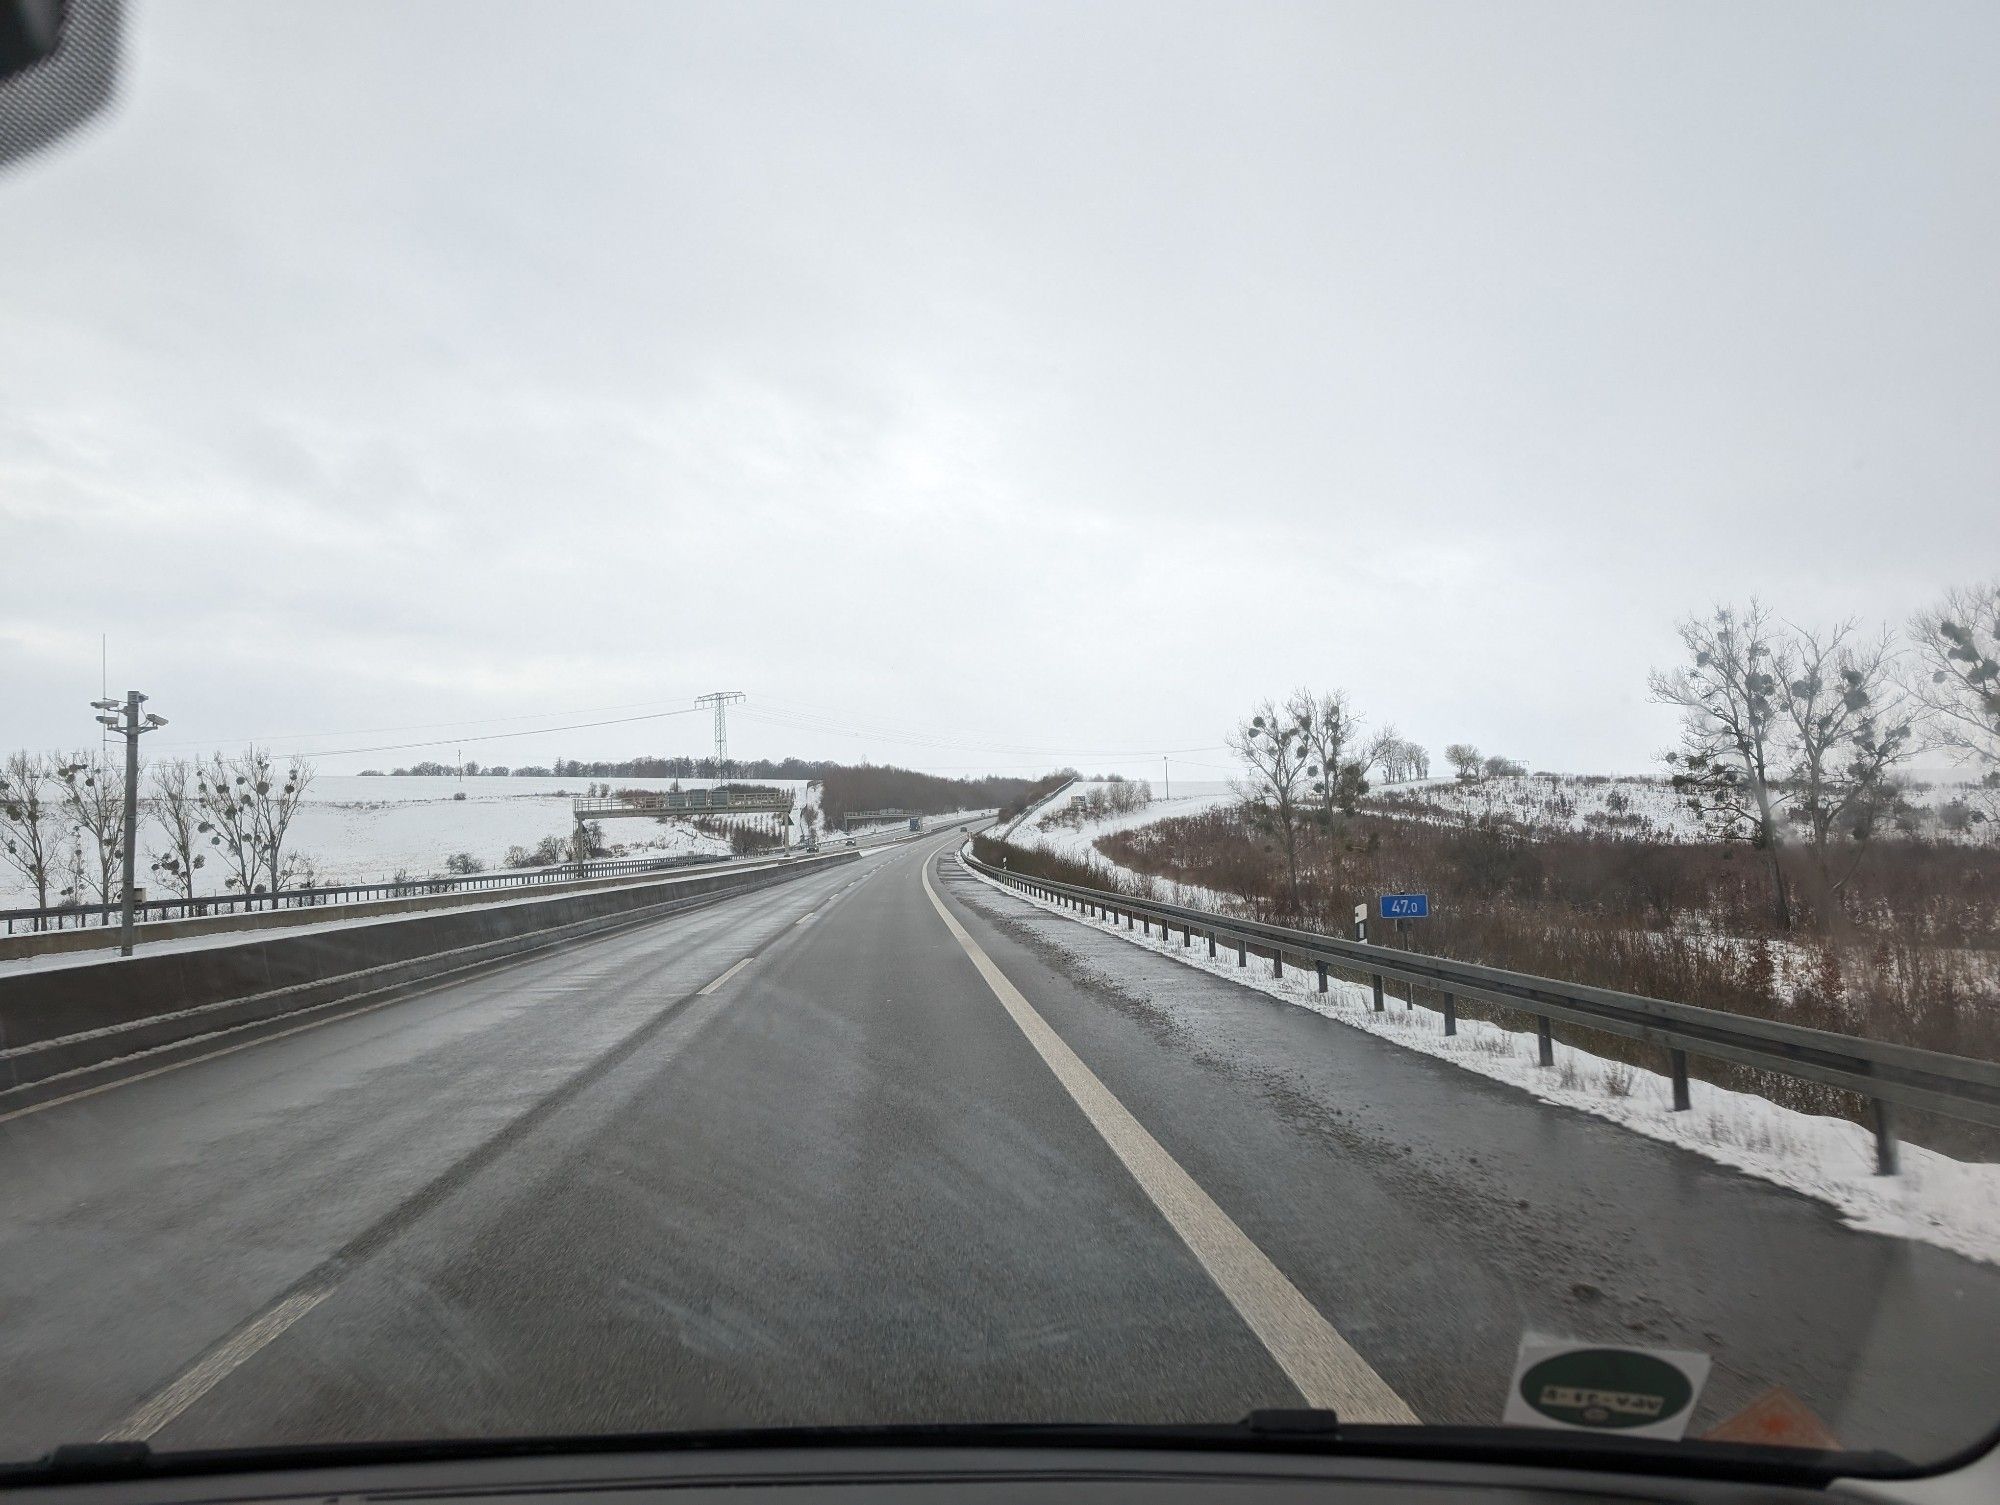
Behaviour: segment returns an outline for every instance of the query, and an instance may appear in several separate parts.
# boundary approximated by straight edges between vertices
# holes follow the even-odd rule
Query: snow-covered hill
[[[1555,830],[1664,841],[1699,841],[1705,838],[1698,821],[1664,777],[1536,774],[1464,783],[1442,780],[1419,786],[1394,785],[1370,795],[1365,808],[1378,813],[1444,822],[1491,818],[1534,832]],[[1905,791],[1908,814],[1889,832],[1938,840],[1972,843],[2000,841],[2000,822],[1969,822],[1954,818],[1954,808],[1979,797],[1970,784],[1913,782]]]

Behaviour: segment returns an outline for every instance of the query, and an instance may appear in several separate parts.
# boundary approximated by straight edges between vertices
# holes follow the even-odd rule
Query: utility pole
[[[1171,801],[1170,757],[1163,755],[1163,774],[1165,790],[1164,799]]]
[[[126,759],[124,788],[120,956],[131,956],[134,943],[135,864],[138,817],[138,740],[142,734],[167,724],[166,718],[150,713],[141,718],[140,707],[149,697],[132,689],[123,703],[107,698],[91,704],[102,713],[96,718],[100,724],[126,738]]]
[[[726,709],[728,704],[746,700],[745,692],[737,691],[707,693],[696,697],[696,705],[712,705],[714,718],[714,755],[718,787],[727,778],[727,738]]]

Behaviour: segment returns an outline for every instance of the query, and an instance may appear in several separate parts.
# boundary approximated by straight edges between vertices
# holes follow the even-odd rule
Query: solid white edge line
[[[931,884],[927,864],[919,866],[923,887],[934,909],[1031,1045],[1309,1404],[1333,1411],[1345,1422],[1378,1424],[1415,1424],[1420,1418],[1085,1065],[948,910]]]
[[[101,1440],[107,1442],[147,1440],[333,1293],[331,1286],[294,1294],[249,1323],[104,1434]]]

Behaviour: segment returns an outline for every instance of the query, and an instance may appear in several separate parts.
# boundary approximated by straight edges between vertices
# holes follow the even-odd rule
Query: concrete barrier
[[[741,865],[741,859],[721,859],[681,868],[663,868],[656,873],[632,873],[551,883],[409,895],[275,909],[230,910],[214,914],[137,923],[134,941],[141,947],[160,940],[237,931],[285,928],[334,920],[414,913],[487,904],[522,897],[550,896],[677,877],[688,871],[703,871]],[[0,935],[0,961],[32,956],[115,950],[121,938],[116,923]]]
[[[0,1111],[81,1089],[118,1073],[126,1059],[144,1052],[150,1066],[165,1047],[188,1055],[219,1044],[219,1038],[356,999],[491,965],[526,952],[574,941],[858,860],[853,852],[785,862],[702,870],[552,896],[540,895],[391,918],[356,921],[344,911],[326,918],[334,923],[283,935],[21,972],[0,979]]]

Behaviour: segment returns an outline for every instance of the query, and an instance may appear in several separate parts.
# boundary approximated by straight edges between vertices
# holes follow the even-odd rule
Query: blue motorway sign
[[[1379,899],[1381,917],[1387,919],[1404,919],[1429,917],[1429,902],[1427,894],[1384,894]]]

